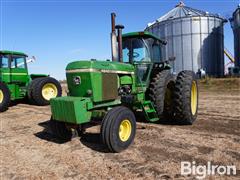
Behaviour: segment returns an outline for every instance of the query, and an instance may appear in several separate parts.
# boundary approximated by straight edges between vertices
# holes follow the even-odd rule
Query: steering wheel
[[[143,61],[148,62],[152,60],[148,57],[144,57],[139,61]]]
[[[140,56],[140,54],[136,52],[133,52],[133,58],[136,58]],[[129,56],[131,54],[128,53],[127,55]]]

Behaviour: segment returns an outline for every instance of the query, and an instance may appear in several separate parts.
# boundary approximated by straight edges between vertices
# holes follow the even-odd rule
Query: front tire
[[[30,97],[32,102],[35,104],[40,106],[49,105],[51,97],[52,98],[54,98],[62,95],[62,89],[60,83],[55,79],[51,77],[44,77],[42,78],[38,78],[34,80],[33,81],[30,86],[31,88],[30,93],[31,93]]]
[[[198,111],[198,86],[196,76],[194,72],[190,71],[183,71],[178,74],[175,86],[174,93],[174,113],[175,119],[178,123],[187,125],[191,125],[196,120]]]
[[[104,144],[106,145],[110,152],[120,152],[128,148],[133,141],[135,136],[136,128],[136,121],[134,113],[129,109],[125,107],[121,106],[117,106],[119,107],[115,107],[108,112],[105,116],[102,122],[101,129],[101,137]]]
[[[11,94],[7,86],[1,82],[0,83],[0,112],[3,112],[7,110],[11,100]]]

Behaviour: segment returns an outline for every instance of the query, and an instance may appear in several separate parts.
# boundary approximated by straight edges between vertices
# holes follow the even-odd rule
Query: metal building
[[[240,4],[233,14],[233,16],[230,20],[234,35],[234,50],[235,62],[235,66],[240,67]]]
[[[169,57],[176,57],[175,61],[172,63],[173,71],[177,73],[182,70],[192,70],[196,72],[204,70],[207,75],[214,76],[224,76],[224,40],[223,27],[226,20],[218,15],[203,11],[191,8],[184,5],[181,1],[176,7],[152,23],[149,23],[145,30],[151,32],[161,38],[166,40],[168,43],[163,49],[163,59],[169,59]]]

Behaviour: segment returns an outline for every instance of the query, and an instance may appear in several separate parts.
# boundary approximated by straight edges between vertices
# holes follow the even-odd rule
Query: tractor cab
[[[23,53],[19,52],[11,51],[0,51],[0,79],[2,82],[9,83],[15,83],[20,85],[24,85],[29,81],[27,65],[26,61],[27,55]]]
[[[135,32],[133,33],[128,33],[123,35],[122,38],[123,44],[122,48],[123,52],[123,62],[129,63],[133,64],[143,62],[141,63],[147,62],[145,63],[152,62],[160,62],[161,58],[161,46],[162,46],[164,42],[148,32]]]
[[[154,35],[149,32],[145,31],[128,33],[126,34],[122,34],[122,29],[124,29],[124,25],[115,25],[115,17],[116,17],[115,13],[111,13],[111,22],[112,26],[111,35],[112,59],[112,61],[123,63],[127,63],[133,65],[135,70],[137,85],[143,88],[147,86],[153,69],[158,69],[158,70],[171,68],[169,64],[162,61],[161,48],[162,45],[166,45],[166,42],[160,39]]]
[[[149,75],[150,77],[150,72],[155,62],[156,63],[160,63],[161,61],[161,46],[167,43],[165,43],[165,42],[156,37],[152,34],[148,32],[135,32],[131,33],[123,34],[122,39],[122,60],[124,63],[128,63],[133,64],[136,68],[137,79],[138,83],[144,84],[147,82]]]

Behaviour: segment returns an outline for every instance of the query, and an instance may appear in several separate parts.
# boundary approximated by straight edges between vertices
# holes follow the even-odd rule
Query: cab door
[[[141,91],[145,91],[146,88],[149,80],[149,78],[151,71],[152,66],[150,50],[147,43],[146,43],[145,39],[141,38],[136,38],[132,40],[132,48],[130,52],[131,55],[132,53],[132,57],[131,58],[136,70],[136,81],[138,88],[143,90]]]
[[[151,74],[152,65],[154,65],[150,62],[144,62],[140,63],[134,63],[134,64],[136,68],[136,72],[137,78],[136,76],[137,80],[136,78],[137,82],[137,85],[141,87],[142,86],[147,86],[149,80],[150,72]]]
[[[10,71],[10,78],[12,83],[15,83],[21,85],[25,85],[29,80],[27,67],[26,60],[26,56],[13,55],[11,56]]]

